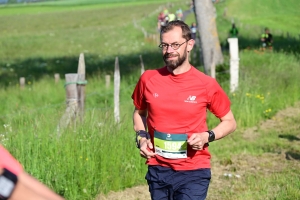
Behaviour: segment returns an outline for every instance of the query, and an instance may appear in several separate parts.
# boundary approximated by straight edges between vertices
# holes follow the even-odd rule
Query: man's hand
[[[189,138],[187,141],[187,143],[191,146],[193,150],[202,150],[205,144],[209,142],[208,139],[209,135],[208,132],[203,132],[201,133],[193,133]]]
[[[141,138],[139,142],[140,144],[140,155],[145,158],[148,159],[155,156],[157,154],[153,152],[153,144],[152,144],[150,139],[147,140],[146,138]]]

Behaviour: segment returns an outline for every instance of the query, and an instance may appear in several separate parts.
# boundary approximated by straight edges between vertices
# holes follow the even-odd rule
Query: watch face
[[[9,179],[3,176],[0,176],[0,196],[7,198],[10,197],[11,194],[14,188],[15,184]]]

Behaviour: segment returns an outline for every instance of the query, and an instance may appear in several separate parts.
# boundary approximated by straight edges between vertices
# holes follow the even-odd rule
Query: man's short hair
[[[175,27],[180,27],[182,30],[182,37],[188,41],[188,40],[192,39],[191,35],[191,31],[188,25],[182,21],[180,20],[173,20],[175,21],[171,21],[166,24],[166,25],[161,27],[160,35],[160,39],[162,35],[163,34],[171,30]]]

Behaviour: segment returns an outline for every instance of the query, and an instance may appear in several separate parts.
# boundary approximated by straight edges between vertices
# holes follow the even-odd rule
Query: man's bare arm
[[[24,199],[29,200],[63,200],[63,198],[58,195],[51,190],[46,186],[27,174],[27,173],[23,171],[17,177],[17,182],[13,191],[9,199],[12,200],[20,200]],[[0,172],[1,175],[3,173],[3,169],[1,167]]]
[[[133,113],[133,118],[134,130],[136,131],[143,130],[147,130],[146,118],[147,116],[147,110],[140,110],[137,108],[136,107]]]
[[[220,118],[220,122],[213,130],[215,134],[215,140],[221,139],[222,138],[235,131],[236,127],[236,121],[233,114],[231,110],[224,116],[225,117]]]

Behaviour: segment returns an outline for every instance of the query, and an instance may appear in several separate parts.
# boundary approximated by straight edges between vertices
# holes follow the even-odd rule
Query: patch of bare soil
[[[95,199],[98,200],[151,200],[149,193],[148,186],[146,185],[142,185],[144,186],[138,186],[130,188],[125,189],[124,191],[116,192],[111,191],[108,195],[100,195]]]
[[[214,157],[212,160],[212,178],[208,193],[207,200],[217,200],[222,198],[217,191],[225,187],[229,188],[233,182],[223,180],[230,179],[237,183],[242,180],[247,174],[258,171],[266,175],[281,171],[282,169],[292,165],[296,165],[300,168],[299,158],[298,160],[293,159],[293,157],[287,158],[286,152],[282,152],[281,154],[271,153],[265,153],[258,157],[247,155],[241,155],[233,156],[225,163],[220,163],[219,159]],[[277,113],[272,119],[261,122],[259,126],[247,129],[243,133],[244,140],[245,139],[255,140],[259,135],[258,130],[276,129],[279,130],[284,128],[287,132],[286,127],[292,129],[296,128],[298,131],[300,127],[298,123],[287,123],[290,125],[285,127],[285,124],[289,118],[293,118],[295,116],[300,116],[300,102],[293,107],[288,108]],[[143,185],[130,188],[128,188],[123,191],[117,192],[111,192],[106,195],[100,194],[95,200],[151,200],[147,185]],[[289,162],[283,162],[283,160],[289,160]],[[300,131],[297,137],[300,138]]]
[[[244,139],[251,140],[256,140],[259,135],[259,131],[264,131],[270,129],[272,129],[281,130],[283,127],[286,132],[289,131],[285,125],[289,120],[289,119],[293,119],[294,116],[300,116],[300,101],[293,106],[294,107],[289,107],[285,109],[280,111],[271,119],[262,122],[257,126],[248,129],[244,131],[243,135]],[[289,123],[289,129],[292,129],[299,128],[299,123]]]

